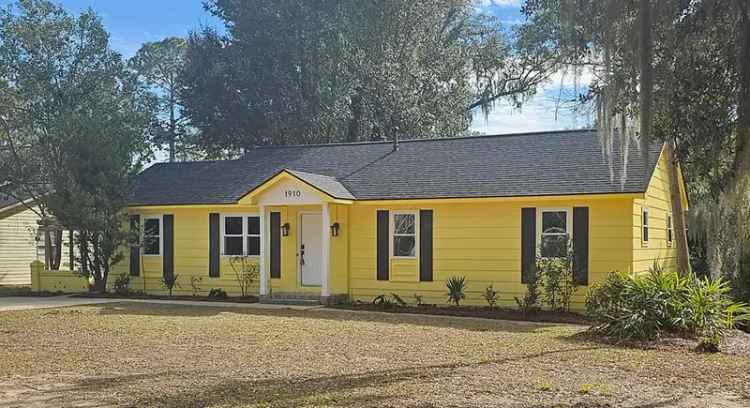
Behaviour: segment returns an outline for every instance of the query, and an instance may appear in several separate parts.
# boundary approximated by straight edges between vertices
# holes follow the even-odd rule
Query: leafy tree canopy
[[[537,41],[533,30],[510,33],[502,29],[496,19],[476,14],[471,0],[446,0],[410,2],[391,0],[360,2],[285,0],[255,0],[249,1],[213,0],[208,2],[208,10],[225,21],[228,32],[223,36],[208,27],[188,39],[187,62],[181,78],[186,115],[201,132],[199,143],[216,155],[260,145],[392,139],[396,137],[436,137],[457,135],[467,131],[471,118],[470,109],[479,107],[488,111],[496,101],[505,98],[517,103],[535,92],[537,85],[548,77],[552,54]],[[514,50],[515,43],[523,45],[518,52]]]
[[[748,179],[750,172],[750,4],[746,0],[702,1],[666,0],[527,0],[523,10],[529,18],[527,25],[543,35],[558,55],[559,63],[592,67],[596,77],[583,101],[595,101],[599,106],[598,125],[602,131],[606,146],[618,141],[626,147],[633,139],[643,144],[653,139],[670,143],[676,150],[676,159],[687,177],[693,215],[691,229],[696,238],[707,239],[712,273],[736,276],[745,243],[750,236],[748,192]]]
[[[179,75],[185,63],[186,40],[182,38],[170,37],[160,41],[145,43],[127,63],[136,73],[140,81],[151,90],[158,105],[159,116],[152,140],[155,146],[166,146],[169,153],[169,159],[173,162],[176,158],[185,159],[190,159],[196,154],[194,144],[195,130],[191,127],[187,118],[182,115],[182,96]]]
[[[97,16],[90,10],[75,18],[46,0],[21,0],[0,11],[0,138],[3,148],[0,152],[0,180],[9,181],[8,192],[19,197],[33,197],[39,205],[40,217],[53,216],[63,228],[76,231],[81,254],[81,269],[93,276],[97,288],[103,289],[111,265],[119,259],[118,248],[125,238],[120,229],[123,209],[130,191],[132,177],[150,155],[146,137],[152,117],[152,101],[127,69],[120,56],[109,48],[108,35]]]

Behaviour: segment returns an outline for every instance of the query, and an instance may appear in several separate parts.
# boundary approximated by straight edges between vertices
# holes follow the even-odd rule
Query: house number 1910
[[[300,198],[301,196],[301,191],[299,190],[285,190],[285,197],[288,198]]]

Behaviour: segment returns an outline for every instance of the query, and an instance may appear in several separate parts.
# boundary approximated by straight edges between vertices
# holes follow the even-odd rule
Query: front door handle
[[[305,252],[305,245],[303,244],[301,245],[300,254],[300,265],[304,266],[305,264],[304,258]]]

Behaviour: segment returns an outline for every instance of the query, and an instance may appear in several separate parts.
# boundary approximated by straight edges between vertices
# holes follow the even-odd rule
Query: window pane
[[[248,237],[248,250],[247,254],[250,255],[256,255],[254,256],[260,255],[260,238],[258,237]]]
[[[394,220],[394,232],[397,234],[415,234],[415,218],[414,214],[396,214]]]
[[[566,225],[567,221],[566,211],[560,211],[556,212],[542,212],[542,233],[563,233],[567,232]]]
[[[157,236],[160,234],[159,221],[159,219],[146,219],[144,225],[144,235]]]
[[[394,256],[415,256],[415,236],[394,236]]]
[[[644,241],[648,241],[649,239],[649,229],[647,225],[644,225],[643,230],[643,239]]]
[[[143,246],[145,255],[160,255],[159,248],[159,238],[155,236],[145,236]]]
[[[248,217],[248,234],[253,235],[259,235],[260,233],[260,226],[259,217]]]
[[[243,235],[242,217],[225,217],[225,234],[232,235]]]
[[[225,242],[224,240],[225,245],[224,252],[227,255],[243,255],[243,237],[225,237]]]
[[[541,241],[540,255],[546,258],[565,257],[567,252],[567,235],[543,235]]]

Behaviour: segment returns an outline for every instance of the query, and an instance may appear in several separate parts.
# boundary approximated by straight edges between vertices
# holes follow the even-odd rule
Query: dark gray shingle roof
[[[0,210],[15,204],[19,201],[10,196],[0,193]]]
[[[465,197],[492,197],[645,192],[662,146],[656,144],[650,149],[648,163],[644,164],[643,155],[635,148],[631,148],[626,177],[622,178],[623,168],[620,152],[614,151],[612,162],[603,156],[598,134],[595,130],[577,130],[475,137],[403,140],[395,153],[390,142],[340,144],[257,148],[237,160],[156,164],[140,173],[130,205],[199,204],[233,203],[263,182],[285,169],[334,196],[341,198],[347,194],[358,200]]]

